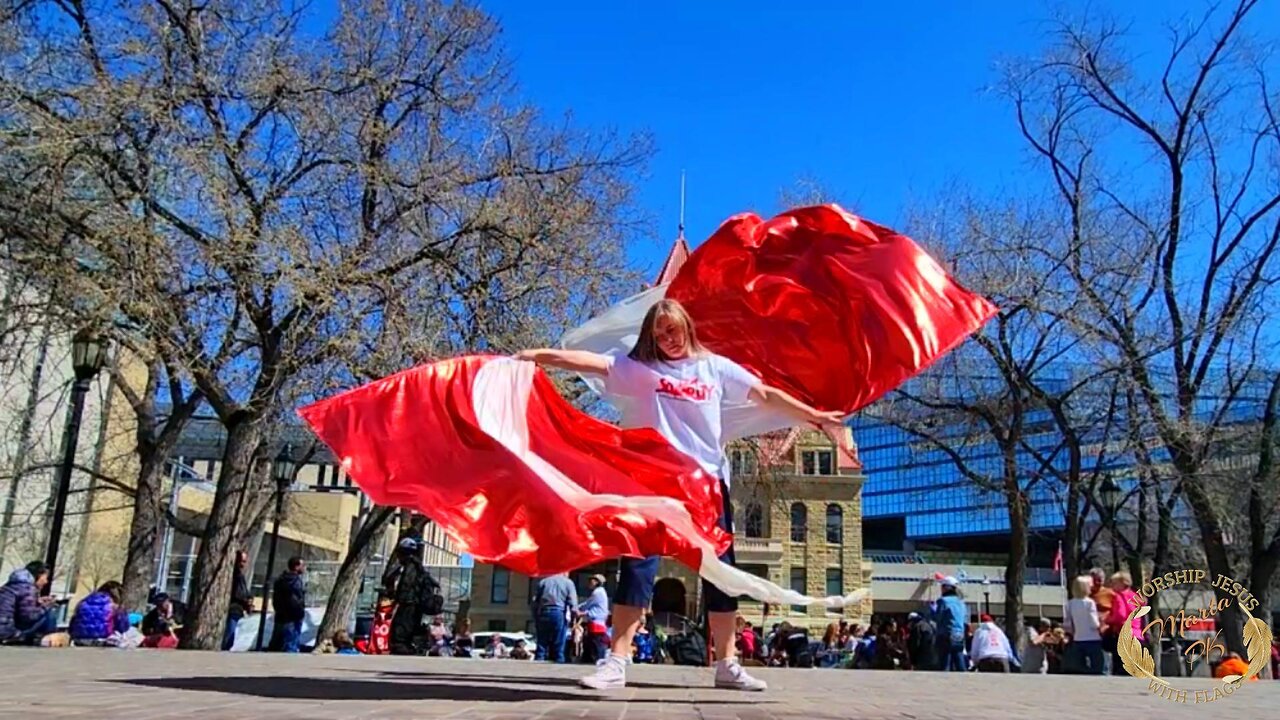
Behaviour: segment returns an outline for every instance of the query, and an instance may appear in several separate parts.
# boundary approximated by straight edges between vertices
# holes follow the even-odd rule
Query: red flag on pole
[[[1053,563],[1053,570],[1060,573],[1064,570],[1063,553],[1062,543],[1059,541],[1058,546]]]

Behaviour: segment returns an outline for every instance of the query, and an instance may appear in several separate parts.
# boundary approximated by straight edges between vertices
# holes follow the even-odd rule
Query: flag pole
[[[683,169],[681,173],[680,198],[678,235],[682,238],[684,234],[685,224],[686,190],[686,175]]]
[[[1062,589],[1063,611],[1065,614],[1065,607],[1069,597],[1068,589],[1066,584],[1065,569],[1065,558],[1063,554],[1063,548],[1061,538],[1058,544],[1058,567],[1060,579],[1060,584]]]

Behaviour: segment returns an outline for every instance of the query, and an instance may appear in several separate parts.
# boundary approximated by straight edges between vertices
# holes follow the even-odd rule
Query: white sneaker
[[[626,687],[626,665],[625,658],[610,654],[609,658],[599,662],[595,673],[580,680],[580,684],[584,687],[599,690],[620,689]]]
[[[717,661],[715,671],[715,688],[730,689],[748,691],[763,691],[767,689],[766,683],[749,675],[735,658]]]

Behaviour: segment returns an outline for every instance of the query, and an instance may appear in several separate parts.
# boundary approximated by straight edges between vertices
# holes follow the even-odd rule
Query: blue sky
[[[879,223],[898,226],[905,206],[924,202],[950,184],[995,193],[1045,178],[1032,164],[1008,103],[989,89],[998,80],[998,61],[1038,53],[1055,7],[1075,15],[1108,13],[1129,25],[1128,47],[1147,76],[1167,59],[1169,24],[1187,27],[1210,6],[1199,0],[1104,2],[984,1],[892,3],[845,0],[669,0],[594,2],[583,0],[472,0],[499,19],[522,96],[555,120],[569,112],[579,128],[650,132],[658,147],[639,192],[640,206],[653,222],[651,236],[628,250],[638,269],[656,271],[676,234],[681,170],[688,174],[687,237],[696,245],[730,215],[747,210],[776,213],[782,190],[810,180],[833,192],[843,205]],[[1263,2],[1250,19],[1252,30],[1280,27],[1280,2]],[[307,13],[321,26],[335,15],[337,0],[315,0]],[[1150,168],[1144,153],[1121,159],[1138,177]]]
[[[620,2],[481,0],[481,5],[500,19],[519,81],[528,97],[551,114],[571,111],[579,125],[651,131],[658,148],[641,191],[641,203],[654,220],[656,237],[631,250],[640,268],[657,268],[676,231],[681,169],[688,172],[687,236],[700,242],[725,218],[740,211],[776,212],[781,190],[806,177],[835,192],[843,205],[881,223],[896,225],[905,206],[955,182],[995,191],[1026,179],[1030,163],[1007,103],[987,89],[995,82],[997,60],[1036,52],[1051,5],[1001,0],[968,3],[770,2],[766,1]],[[1129,13],[1142,20],[1134,49],[1154,59],[1165,52],[1160,20],[1200,14],[1200,2],[1173,3],[1172,10],[1146,1],[1129,4]]]
[[[809,178],[836,192],[842,203],[870,217],[892,225],[906,200],[959,176],[976,183],[996,183],[1023,164],[1010,115],[996,97],[983,96],[996,56],[1033,49],[1034,15],[1015,2],[985,2],[981,11],[962,10],[963,3],[932,3],[932,11],[902,10],[897,4],[838,2],[804,3],[748,2],[709,2],[532,3],[519,0],[482,0],[482,5],[500,18],[521,86],[547,112],[572,111],[576,121],[589,126],[651,131],[658,147],[640,196],[661,237],[632,250],[642,267],[656,267],[676,231],[681,169],[688,175],[687,236],[695,243],[708,236],[725,217],[746,210],[773,213],[783,188]]]

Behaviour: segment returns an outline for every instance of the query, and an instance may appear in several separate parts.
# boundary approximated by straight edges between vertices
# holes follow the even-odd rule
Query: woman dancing
[[[830,431],[841,430],[842,413],[818,411],[779,389],[768,386],[734,362],[710,352],[698,342],[692,319],[678,302],[664,298],[647,311],[636,344],[627,355],[605,355],[584,351],[542,349],[521,351],[515,358],[574,372],[604,376],[605,394],[626,398],[623,427],[652,427],[677,449],[696,460],[712,481],[719,482],[724,503],[718,524],[729,533],[733,529],[726,457],[722,446],[721,405],[751,401]],[[659,557],[639,558],[622,557],[613,611],[613,637],[610,656],[580,683],[595,690],[625,688],[627,657],[644,612],[651,603]],[[735,624],[738,601],[704,580],[704,595],[716,654],[715,687],[754,691],[766,690],[767,684],[747,674],[736,659]],[[720,560],[734,564],[732,544]]]

